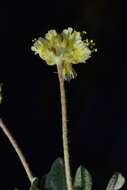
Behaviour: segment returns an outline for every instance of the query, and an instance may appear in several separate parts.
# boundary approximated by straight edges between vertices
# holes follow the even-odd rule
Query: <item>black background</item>
[[[49,67],[38,56],[34,56],[30,49],[32,44],[32,39],[45,34],[50,29],[56,29],[59,31],[70,26],[80,31],[85,30],[88,32],[88,37],[95,40],[98,51],[85,65],[82,64],[75,66],[78,76],[77,78],[69,83],[66,82],[66,88],[68,107],[68,120],[71,161],[73,176],[78,165],[83,164],[91,173],[93,177],[94,189],[104,189],[108,180],[115,170],[121,172],[126,178],[127,172],[127,156],[126,152],[127,142],[127,125],[126,114],[127,98],[126,85],[127,81],[126,68],[127,70],[126,59],[126,1],[94,0],[67,1],[67,0],[24,1],[6,2],[1,6],[1,27],[0,31],[1,37],[1,55],[0,80],[4,83],[3,90],[4,97],[1,107],[1,114],[4,121],[17,140],[23,151],[35,176],[40,177],[48,172],[53,161],[58,157],[63,157],[62,148],[60,116],[59,86],[55,67]],[[28,189],[29,183],[22,166],[9,142],[1,131],[0,136],[0,189],[10,190],[18,187],[22,190]]]

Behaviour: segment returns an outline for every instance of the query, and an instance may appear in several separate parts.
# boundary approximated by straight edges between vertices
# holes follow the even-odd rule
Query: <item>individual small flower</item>
[[[76,73],[71,64],[86,63],[86,60],[90,58],[93,51],[97,51],[98,50],[94,48],[95,45],[91,39],[90,41],[87,39],[83,40],[82,37],[81,33],[76,31],[69,27],[68,29],[63,30],[63,32],[59,34],[55,31],[57,30],[50,30],[45,36],[45,38],[39,37],[40,38],[34,40],[34,43],[32,47],[30,48],[36,53],[34,54],[39,54],[40,57],[44,60],[45,60],[48,65],[62,64],[62,68],[63,76],[65,80],[69,80],[76,77],[77,74]]]

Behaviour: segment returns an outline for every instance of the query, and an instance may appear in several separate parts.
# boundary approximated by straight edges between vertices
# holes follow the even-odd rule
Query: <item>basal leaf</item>
[[[125,182],[125,178],[123,177],[121,173],[115,173],[111,178],[109,181],[108,185],[106,189],[107,190],[118,190],[123,186]]]
[[[63,160],[60,158],[58,158],[53,164],[49,173],[47,174],[45,184],[45,189],[50,190],[67,190],[66,185],[65,174]]]
[[[77,169],[74,182],[74,189],[83,190],[91,190],[92,186],[92,178],[90,174],[87,169],[86,169],[81,166]]]

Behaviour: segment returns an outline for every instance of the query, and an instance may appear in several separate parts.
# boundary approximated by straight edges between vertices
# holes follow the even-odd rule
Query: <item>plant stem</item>
[[[68,137],[67,118],[67,114],[66,99],[65,88],[63,75],[62,70],[62,64],[57,64],[58,75],[60,88],[61,99],[61,103],[62,119],[62,130],[63,146],[64,156],[65,172],[67,188],[69,190],[73,190],[71,174],[70,164],[69,155]]]
[[[23,166],[30,181],[31,182],[32,182],[33,176],[28,164],[21,150],[16,141],[8,129],[3,122],[1,118],[0,121],[0,127],[9,140],[16,152]]]

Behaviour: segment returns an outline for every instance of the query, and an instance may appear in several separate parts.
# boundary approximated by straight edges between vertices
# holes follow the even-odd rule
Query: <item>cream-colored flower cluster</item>
[[[63,74],[65,80],[70,80],[71,78],[75,78],[76,74],[76,73],[72,67],[72,64],[85,63],[87,59],[89,59],[91,57],[91,53],[97,50],[94,48],[94,44],[92,40],[90,41],[87,39],[83,40],[81,36],[81,33],[76,31],[71,28],[70,28],[63,30],[63,32],[59,34],[55,31],[57,30],[50,30],[45,36],[45,38],[40,37],[40,38],[34,40],[34,43],[31,49],[36,53],[34,54],[39,54],[40,57],[44,60],[45,60],[48,65],[62,64],[62,68]]]

